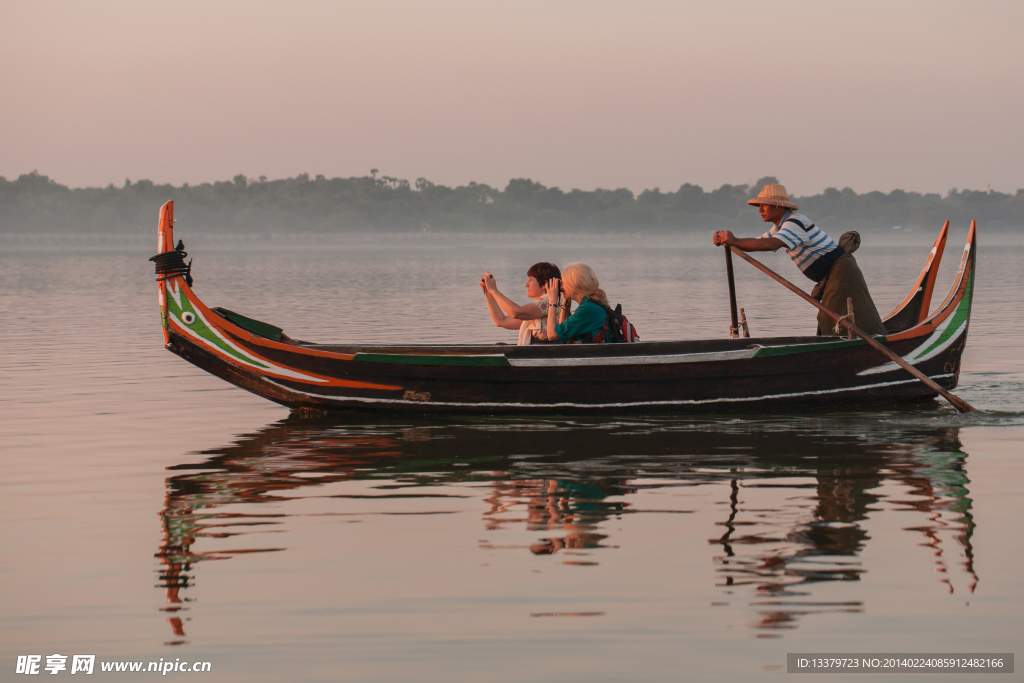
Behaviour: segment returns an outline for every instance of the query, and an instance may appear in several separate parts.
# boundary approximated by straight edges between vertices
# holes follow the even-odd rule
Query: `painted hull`
[[[928,398],[935,393],[861,341],[807,337],[641,342],[636,344],[507,346],[296,345],[274,341],[242,329],[206,306],[179,274],[160,281],[160,302],[167,348],[197,366],[248,391],[294,409],[432,413],[615,413],[729,411],[785,411],[795,406],[876,405]],[[947,389],[956,387],[968,331],[975,264],[975,230],[973,223],[956,280],[948,297],[934,314],[907,329],[884,338],[883,343]],[[161,209],[160,253],[172,250],[173,204]],[[909,297],[907,305],[917,306],[920,298]]]

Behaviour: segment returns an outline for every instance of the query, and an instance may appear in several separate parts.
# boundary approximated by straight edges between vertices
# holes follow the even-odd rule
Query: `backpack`
[[[613,309],[596,301],[590,301],[600,306],[606,311],[606,323],[599,331],[592,335],[590,340],[581,340],[587,343],[631,343],[641,341],[634,327],[622,313],[620,303]]]

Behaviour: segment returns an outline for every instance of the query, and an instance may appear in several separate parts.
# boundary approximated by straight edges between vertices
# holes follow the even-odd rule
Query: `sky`
[[[827,187],[947,193],[950,188],[1013,191],[1024,186],[1024,1],[715,1],[711,2],[409,1],[128,0],[0,0],[0,175],[10,179],[34,170],[70,187],[121,185],[126,178],[192,184],[235,177],[364,176],[374,167],[387,176],[458,186],[473,181],[503,188],[510,178],[527,178],[564,189],[674,189],[687,182],[709,189],[775,175],[796,195],[814,194]]]

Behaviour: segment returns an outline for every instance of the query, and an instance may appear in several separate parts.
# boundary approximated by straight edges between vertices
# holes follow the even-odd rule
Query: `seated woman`
[[[607,321],[607,314],[602,306],[608,306],[608,300],[593,269],[585,263],[574,263],[567,266],[563,272],[561,288],[566,298],[566,303],[573,300],[579,304],[575,312],[568,314],[568,305],[563,308],[555,304],[549,307],[547,326],[548,337],[553,340],[563,340],[569,343],[591,343],[595,334],[601,331]],[[557,301],[559,283],[556,278],[547,284],[548,298]],[[556,322],[556,316],[560,310],[560,322]]]
[[[546,326],[549,304],[549,299],[544,287],[553,279],[556,283],[562,274],[556,265],[546,262],[533,264],[527,272],[526,293],[534,302],[521,306],[510,300],[498,290],[495,279],[490,272],[485,272],[479,283],[485,296],[489,312],[496,326],[508,329],[519,330],[518,345],[527,345],[533,343],[549,343]]]

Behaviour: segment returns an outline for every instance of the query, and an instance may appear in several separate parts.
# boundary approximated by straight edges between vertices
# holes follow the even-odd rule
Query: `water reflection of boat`
[[[202,302],[192,289],[191,262],[186,265],[182,243],[174,247],[172,201],[161,210],[156,268],[166,348],[206,371],[262,397],[293,408],[317,411],[343,409],[382,412],[443,413],[606,412],[618,414],[658,411],[745,410],[753,406],[855,403],[873,405],[933,397],[937,388],[927,386],[862,340],[833,337],[787,337],[659,341],[624,344],[531,345],[527,346],[351,344],[312,344],[283,338],[281,329]],[[887,334],[878,341],[946,390],[956,387],[969,324],[976,257],[976,229],[972,223],[954,285],[940,306],[929,315],[932,290],[947,232],[944,227],[908,297],[885,319]]]
[[[776,421],[647,419],[626,421],[525,422],[493,419],[459,424],[387,421],[362,424],[290,419],[222,448],[202,452],[203,460],[171,467],[163,518],[160,585],[166,592],[169,613],[184,609],[198,563],[244,554],[287,550],[287,534],[265,543],[258,532],[281,526],[291,514],[287,505],[263,505],[316,494],[338,499],[338,506],[356,506],[358,496],[316,492],[333,483],[359,481],[376,483],[382,498],[432,498],[432,487],[468,485],[480,501],[483,528],[493,531],[516,527],[534,534],[534,541],[519,548],[537,555],[561,554],[567,564],[596,564],[605,549],[618,546],[609,521],[649,513],[690,513],[694,510],[652,509],[644,492],[675,487],[712,487],[722,508],[704,538],[721,549],[709,578],[725,601],[742,601],[758,614],[752,626],[768,636],[795,626],[805,613],[861,610],[860,602],[822,602],[813,596],[816,582],[857,581],[866,570],[858,557],[870,539],[863,523],[879,505],[924,513],[925,522],[905,528],[934,554],[934,567],[947,590],[954,590],[954,575],[966,576],[971,591],[974,583],[971,500],[957,427],[927,428],[865,424],[864,420],[825,417]],[[882,500],[881,485],[896,485],[901,495]],[[177,638],[186,636],[178,614],[169,617]],[[964,559],[958,566],[946,557],[959,549]],[[481,549],[498,547],[482,540]]]

